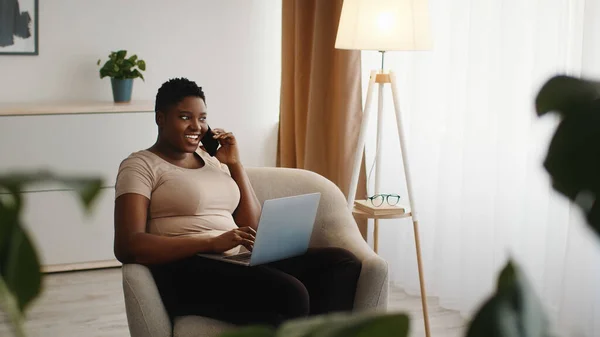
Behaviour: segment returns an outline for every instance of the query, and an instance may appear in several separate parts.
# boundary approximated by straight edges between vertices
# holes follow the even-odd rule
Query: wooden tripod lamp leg
[[[375,81],[378,83],[378,103],[377,126],[376,144],[375,153],[375,177],[374,194],[379,194],[381,186],[381,175],[382,163],[381,165],[383,151],[382,147],[383,137],[383,124],[384,120],[383,116],[384,94],[384,82],[378,81],[381,75],[377,73]],[[379,218],[374,218],[373,237],[373,248],[375,253],[378,253],[379,239]]]
[[[379,219],[375,218],[377,219],[374,219],[374,223],[373,240],[373,249],[376,254],[378,254],[378,247],[379,239],[378,241],[379,231]]]
[[[360,131],[353,164],[353,171],[347,200],[349,209],[352,210],[354,203],[357,187],[363,153],[364,149],[368,123],[370,115],[370,109],[372,98],[372,94],[375,88],[375,80],[377,71],[373,70],[371,72],[362,118]]]
[[[418,221],[413,220],[413,226],[415,242],[418,269],[420,284],[423,313],[425,329],[425,333],[427,337],[431,336],[430,335],[429,326],[428,309],[426,299],[426,294],[424,278],[424,274],[421,254],[419,233],[418,228]]]
[[[404,135],[402,124],[401,113],[397,92],[395,74],[390,71],[390,79],[394,106],[402,155],[403,165],[405,173],[407,189],[411,209],[413,224],[414,235],[416,252],[421,295],[423,313],[426,337],[430,337],[430,331],[428,313],[428,309],[426,299],[427,298],[424,277],[424,269],[423,271],[418,224],[418,216],[413,196],[411,175],[408,160],[408,155],[406,147],[406,141]]]

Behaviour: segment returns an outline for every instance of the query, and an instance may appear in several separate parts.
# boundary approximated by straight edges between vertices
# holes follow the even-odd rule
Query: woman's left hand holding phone
[[[236,140],[235,136],[231,133],[219,128],[212,129],[213,134],[213,138],[219,141],[220,145],[215,156],[222,163],[228,165],[234,165],[239,163],[239,154]]]

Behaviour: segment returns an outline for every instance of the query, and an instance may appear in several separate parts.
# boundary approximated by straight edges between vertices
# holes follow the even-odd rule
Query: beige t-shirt
[[[121,163],[116,180],[115,192],[115,199],[126,193],[137,193],[150,199],[147,227],[147,232],[165,236],[205,236],[214,237],[232,229],[237,228],[232,215],[240,200],[240,191],[235,181],[231,178],[228,168],[203,150],[199,148],[196,152],[204,160],[205,164],[202,168],[196,169],[182,168],[166,161],[150,151],[144,150],[133,153]]]

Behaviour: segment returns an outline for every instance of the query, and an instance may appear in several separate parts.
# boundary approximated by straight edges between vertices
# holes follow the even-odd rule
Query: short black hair
[[[155,103],[155,112],[161,111],[166,113],[170,107],[181,102],[186,97],[192,96],[201,98],[206,105],[206,100],[205,95],[201,87],[197,86],[196,82],[191,81],[186,78],[173,78],[162,84],[157,93]]]

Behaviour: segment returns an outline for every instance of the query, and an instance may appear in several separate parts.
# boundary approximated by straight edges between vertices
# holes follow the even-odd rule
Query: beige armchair
[[[306,193],[321,192],[321,198],[311,243],[311,247],[335,246],[351,250],[362,262],[362,270],[357,287],[354,307],[354,311],[386,309],[387,304],[388,282],[388,268],[386,262],[372,251],[363,239],[347,206],[345,197],[336,185],[318,174],[306,170],[279,168],[247,168],[247,172],[258,197],[262,201],[269,199]],[[207,317],[192,316],[178,317],[171,321],[163,305],[150,271],[144,266],[136,264],[125,264],[122,269],[124,294],[129,329],[132,337],[212,337],[233,326]]]

